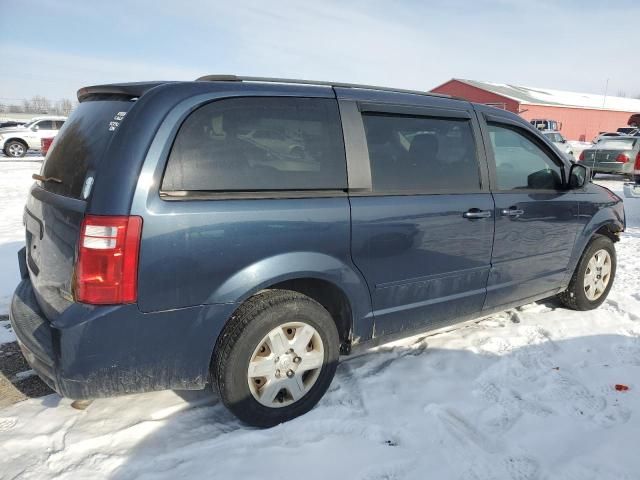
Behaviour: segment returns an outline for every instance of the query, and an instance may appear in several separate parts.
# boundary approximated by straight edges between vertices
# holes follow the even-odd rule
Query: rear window
[[[331,99],[277,97],[252,97],[220,100],[203,106],[190,115],[180,127],[170,154],[162,185],[162,191],[203,191],[240,192],[294,190],[328,190],[347,188],[346,163],[337,102]]]
[[[635,144],[637,140],[632,138],[616,139],[605,138],[597,143],[597,148],[600,149],[623,150],[631,150]]]
[[[42,176],[60,179],[62,183],[45,182],[42,187],[56,194],[77,198],[82,198],[82,191],[85,179],[89,174],[93,175],[98,164],[122,119],[133,105],[133,101],[123,100],[96,100],[81,102],[59,131],[42,167]]]

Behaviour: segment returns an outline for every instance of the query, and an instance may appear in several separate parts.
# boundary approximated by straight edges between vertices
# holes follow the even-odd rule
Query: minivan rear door
[[[133,104],[126,99],[105,96],[81,102],[56,136],[41,169],[41,179],[31,187],[24,214],[24,221],[26,229],[26,259],[30,277],[39,305],[50,320],[54,319],[73,302],[72,283],[77,241],[93,179],[99,164],[120,123]]]
[[[485,159],[473,110],[468,103],[425,96],[396,96],[387,103],[376,103],[358,98],[358,92],[336,89],[338,93],[350,164],[358,154],[353,144],[359,145],[364,157],[361,168],[350,168],[350,198],[352,218],[352,258],[367,280],[374,306],[375,337],[410,330],[436,326],[472,315],[481,310],[485,297],[494,231],[493,200],[488,189]],[[397,105],[398,97],[407,104]]]

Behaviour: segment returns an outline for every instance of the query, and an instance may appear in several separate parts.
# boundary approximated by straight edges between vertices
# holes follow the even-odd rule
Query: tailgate
[[[38,182],[31,188],[24,214],[24,222],[26,230],[26,262],[37,301],[47,318],[52,321],[73,302],[72,287],[77,244],[80,230],[95,175],[113,137],[133,102],[119,98],[102,97],[94,100],[83,101],[72,114],[56,137],[43,164],[41,174],[46,180]]]
[[[26,262],[36,298],[46,317],[53,320],[73,302],[71,285],[75,260],[75,251],[86,202],[53,194],[34,184],[31,190],[24,213],[24,220],[26,231]]]

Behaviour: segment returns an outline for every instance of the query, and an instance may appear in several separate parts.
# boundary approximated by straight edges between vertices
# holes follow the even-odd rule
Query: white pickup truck
[[[39,150],[41,147],[41,139],[54,137],[58,132],[66,120],[66,117],[49,116],[47,117],[38,117],[34,118],[28,123],[21,127],[12,127],[0,129],[0,148],[7,156],[15,158],[20,158],[25,156],[28,150]]]

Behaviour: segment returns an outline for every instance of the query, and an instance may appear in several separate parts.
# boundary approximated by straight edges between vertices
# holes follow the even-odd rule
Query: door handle
[[[524,210],[515,208],[516,207],[512,207],[508,209],[502,209],[500,213],[504,216],[510,216],[514,217],[519,216],[524,214]]]
[[[463,212],[463,217],[469,219],[491,218],[492,214],[491,210],[482,210],[475,208],[473,208],[468,211],[464,213]]]

